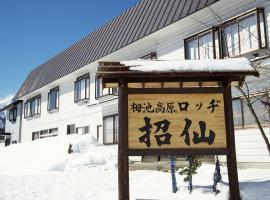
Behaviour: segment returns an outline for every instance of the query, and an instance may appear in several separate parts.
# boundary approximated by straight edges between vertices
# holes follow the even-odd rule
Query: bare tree
[[[268,150],[269,156],[270,154],[270,145],[269,140],[267,136],[260,120],[254,108],[254,104],[256,101],[260,101],[265,107],[269,114],[270,109],[269,96],[269,88],[265,87],[266,88],[260,88],[258,87],[256,91],[261,94],[265,94],[263,95],[257,96],[253,96],[251,91],[255,91],[250,89],[250,84],[247,83],[249,82],[244,81],[244,82],[234,87],[241,93],[245,100],[245,102],[248,107],[263,138]],[[233,47],[231,46],[230,46],[224,31],[224,21],[221,16],[210,7],[208,7],[209,10],[211,14],[217,22],[219,25],[220,32],[222,33],[221,38],[223,38],[224,45],[227,57],[231,57],[229,49]],[[268,65],[263,65],[263,59],[262,59],[253,63],[253,67],[260,71],[264,71],[263,72],[264,77],[260,80],[256,82],[258,83],[260,82],[262,83],[270,79],[270,68],[266,66]],[[270,57],[270,51],[270,50],[266,48],[265,50],[265,54],[264,58]],[[249,32],[254,38],[258,39],[256,35],[253,33]],[[247,42],[243,40],[244,41],[239,41],[239,44]],[[244,31],[250,31],[243,27],[239,27],[246,30]],[[270,63],[270,58],[269,59],[269,65]],[[232,44],[230,45],[234,45],[236,44]],[[202,24],[205,25],[205,23]]]

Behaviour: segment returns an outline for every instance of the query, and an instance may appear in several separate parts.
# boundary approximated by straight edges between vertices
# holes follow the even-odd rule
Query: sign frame
[[[146,151],[139,149],[128,149],[128,94],[141,93],[145,92],[146,90],[151,93],[156,93],[158,89],[160,93],[161,88],[128,88],[128,84],[127,79],[123,78],[118,81],[119,93],[118,91],[119,99],[118,105],[119,117],[119,133],[118,156],[118,173],[119,195],[119,200],[129,200],[129,167],[128,156],[151,155],[221,155],[227,155],[227,163],[229,184],[230,192],[230,198],[236,200],[240,199],[240,194],[238,176],[236,159],[235,142],[233,120],[231,89],[231,82],[228,78],[222,81],[222,87],[218,88],[202,88],[166,88],[166,93],[176,93],[180,91],[187,94],[198,93],[211,93],[222,92],[224,99],[225,128],[226,132],[227,148],[217,149],[150,149]]]
[[[210,148],[212,149],[206,148],[171,148],[167,149],[167,148],[162,149],[158,148],[140,149],[128,148],[128,155],[131,156],[137,156],[158,155],[212,155],[226,155],[228,152],[228,146],[225,148]],[[146,94],[144,95],[153,94],[159,94],[161,95],[172,94],[223,94],[223,100],[224,98],[224,92],[223,88],[219,87],[203,87],[201,88],[128,88],[127,91],[128,95],[137,94]],[[224,110],[224,116],[225,114],[225,108]],[[227,134],[226,137],[227,139]]]

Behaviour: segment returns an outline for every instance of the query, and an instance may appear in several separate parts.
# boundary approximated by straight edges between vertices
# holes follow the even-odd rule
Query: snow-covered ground
[[[0,149],[0,200],[87,200],[112,200],[117,199],[117,146],[103,146],[97,143],[93,136],[88,134],[82,136],[76,135],[62,136],[9,146],[10,147]],[[166,172],[152,171],[130,171],[130,191],[131,199],[144,200],[162,200],[191,199],[228,199],[228,184],[226,168],[221,168],[223,178],[223,182],[217,186],[221,192],[215,196],[212,191],[212,178],[214,170],[214,165],[203,165],[198,172],[193,178],[194,190],[190,195],[181,175],[176,175],[179,191],[175,194],[171,194],[171,182],[170,173]],[[240,186],[243,200],[270,199],[270,170],[249,169],[247,170],[239,170]],[[73,144],[73,154],[67,154],[69,143]]]

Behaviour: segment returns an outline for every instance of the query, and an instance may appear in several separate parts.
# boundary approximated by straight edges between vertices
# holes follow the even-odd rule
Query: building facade
[[[225,59],[229,57],[245,56],[255,63],[264,64],[261,78],[248,80],[248,84],[252,86],[251,94],[255,101],[254,107],[263,125],[267,127],[269,120],[269,112],[264,104],[255,100],[262,95],[268,100],[269,81],[267,82],[267,70],[269,53],[270,13],[270,0],[176,0],[160,1],[142,0],[133,7],[116,17],[106,24],[32,71],[13,99],[19,103],[7,109],[7,119],[6,132],[12,133],[12,141],[22,142],[54,136],[79,133],[83,134],[93,133],[102,144],[116,144],[118,140],[118,101],[116,89],[103,89],[101,81],[96,78],[98,61],[118,61],[136,59],[180,60],[187,59]],[[233,98],[234,120],[236,131],[236,138],[237,158],[239,162],[247,162],[270,163],[266,147],[261,136],[257,130],[255,122],[242,96],[237,90],[233,90]],[[266,129],[269,137],[269,128]]]

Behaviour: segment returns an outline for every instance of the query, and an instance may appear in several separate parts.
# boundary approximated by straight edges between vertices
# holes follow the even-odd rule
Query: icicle
[[[175,174],[175,157],[173,156],[171,156],[170,161],[171,174],[172,184],[172,192],[175,193],[178,191],[177,186],[177,184]]]
[[[216,160],[215,171],[213,179],[214,183],[213,186],[213,190],[216,194],[217,193],[219,192],[216,187],[217,185],[217,183],[221,182],[222,178],[220,171],[220,165],[218,157],[217,158]]]
[[[192,156],[188,156],[189,163],[189,167],[188,180],[189,184],[188,188],[190,193],[191,193],[193,188],[192,185],[192,176],[191,172],[192,164],[192,158],[193,160]]]

